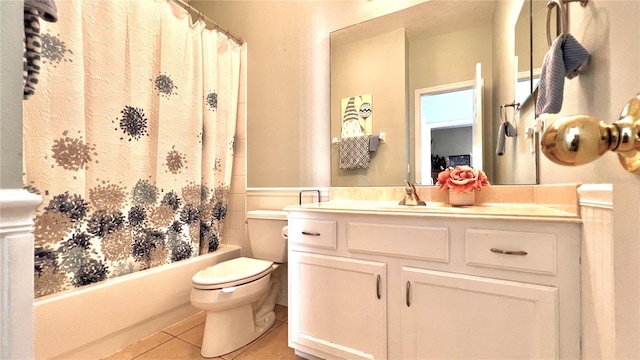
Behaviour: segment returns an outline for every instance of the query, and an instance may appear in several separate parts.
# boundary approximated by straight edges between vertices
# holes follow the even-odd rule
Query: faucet
[[[426,206],[426,203],[420,199],[418,195],[414,184],[411,184],[409,181],[405,180],[405,191],[406,195],[399,203],[399,205],[416,206]]]

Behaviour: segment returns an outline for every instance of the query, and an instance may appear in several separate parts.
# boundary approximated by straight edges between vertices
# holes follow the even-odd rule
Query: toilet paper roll
[[[288,237],[288,226],[284,226],[281,230],[281,234],[284,239],[287,239]]]

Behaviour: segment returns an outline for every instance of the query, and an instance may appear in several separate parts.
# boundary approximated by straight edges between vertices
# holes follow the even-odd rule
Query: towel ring
[[[548,46],[550,47],[552,43],[551,36],[550,27],[551,13],[554,6],[558,8],[561,16],[561,30],[563,35],[567,35],[568,31],[568,21],[562,1],[563,0],[552,0],[547,3],[548,11],[546,21],[547,38]]]

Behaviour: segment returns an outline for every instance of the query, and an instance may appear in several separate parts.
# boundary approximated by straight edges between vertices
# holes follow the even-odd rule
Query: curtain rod
[[[190,4],[183,0],[171,0],[188,11],[190,10],[198,14],[198,18],[210,23],[215,27],[215,29],[223,33],[240,45],[243,45],[243,40],[240,38],[233,35],[228,31],[220,27],[218,23],[214,21],[198,10],[190,5]]]

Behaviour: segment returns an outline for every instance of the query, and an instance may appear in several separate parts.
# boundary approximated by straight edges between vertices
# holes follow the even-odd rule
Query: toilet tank
[[[287,212],[274,210],[251,210],[247,212],[247,218],[249,237],[249,242],[252,250],[253,258],[272,261],[278,263],[283,263],[287,262],[287,240],[283,235],[283,229],[287,224]]]

